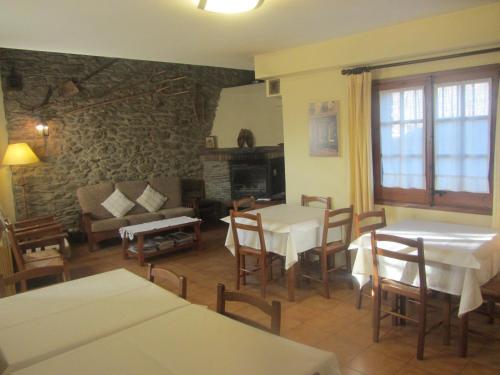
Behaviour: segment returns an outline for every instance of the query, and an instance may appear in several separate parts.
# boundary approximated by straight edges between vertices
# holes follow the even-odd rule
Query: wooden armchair
[[[224,284],[219,283],[217,286],[217,302],[216,311],[221,314],[256,328],[278,335],[280,335],[281,321],[281,303],[278,301],[274,301],[270,304],[263,299],[238,292],[226,291]],[[249,319],[226,311],[226,301],[234,301],[246,303],[257,308],[270,317],[271,321],[269,328],[257,322],[255,322]]]
[[[6,286],[20,284],[20,291],[23,292],[27,290],[26,286],[27,282],[32,279],[39,278],[47,276],[59,276],[61,281],[67,281],[67,277],[65,268],[60,265],[55,266],[49,266],[30,269],[21,271],[14,274],[6,277],[0,276],[0,297],[6,297]]]
[[[13,254],[17,269],[21,271],[37,268],[51,266],[59,266],[63,267],[66,279],[69,279],[69,271],[66,263],[62,255],[55,249],[50,247],[59,246],[59,249],[64,249],[65,243],[66,235],[63,231],[62,225],[58,224],[49,225],[35,229],[16,232],[13,225],[9,224],[6,229],[11,249]]]
[[[302,195],[301,198],[301,205],[306,207],[310,205],[308,204],[312,202],[317,202],[325,205],[324,209],[325,208],[328,209],[332,209],[332,199],[331,197],[327,197],[313,196]]]
[[[158,281],[162,281],[169,285],[173,289],[177,289],[177,295],[185,300],[187,296],[187,281],[185,277],[178,275],[174,272],[168,269],[155,267],[155,266],[149,262],[147,272],[147,279],[152,282],[157,283]]]

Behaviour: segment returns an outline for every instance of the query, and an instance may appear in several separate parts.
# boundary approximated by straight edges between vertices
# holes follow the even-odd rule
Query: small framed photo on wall
[[[339,156],[339,120],[338,116],[339,110],[339,101],[322,101],[324,102],[310,103],[309,106],[309,130],[310,156]]]
[[[205,140],[205,147],[208,149],[213,149],[217,148],[217,140],[216,136],[207,136]]]

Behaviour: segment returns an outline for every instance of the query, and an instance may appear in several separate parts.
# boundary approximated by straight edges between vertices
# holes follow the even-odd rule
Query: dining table
[[[459,297],[458,314],[460,321],[460,331],[459,354],[465,357],[467,353],[468,314],[483,304],[481,286],[485,284],[500,272],[500,231],[496,229],[478,226],[419,220],[404,220],[375,231],[380,234],[388,234],[413,239],[422,238],[424,245],[424,254],[428,289]],[[349,249],[357,251],[352,273],[362,287],[369,281],[372,272],[371,238],[370,233],[365,233],[351,243]],[[395,259],[379,257],[379,275],[413,285],[418,287],[418,268],[413,264]],[[416,251],[404,246],[399,246],[390,249],[394,251],[411,253]]]
[[[261,217],[265,243],[267,251],[283,256],[287,277],[288,298],[290,302],[295,300],[295,289],[297,266],[299,255],[317,246],[321,246],[325,208],[303,206],[291,204],[280,204],[246,211],[246,213],[253,214],[260,213]],[[259,249],[260,244],[257,232],[238,229],[238,235],[240,244]],[[224,246],[235,256],[235,244],[232,232],[230,216],[220,219],[229,225]],[[328,240],[332,241],[340,236],[340,230],[336,229],[328,232]],[[250,220],[243,218],[237,218],[238,223],[249,224]]]
[[[124,269],[116,270],[53,285],[0,299],[0,374],[35,374],[39,375],[68,374],[218,374],[275,374],[284,371],[288,374],[305,375],[331,375],[340,374],[335,354],[307,346],[248,326],[211,311],[207,307],[193,304],[135,274]]]

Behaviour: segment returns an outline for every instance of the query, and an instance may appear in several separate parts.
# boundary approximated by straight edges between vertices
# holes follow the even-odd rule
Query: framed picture
[[[216,136],[207,136],[205,140],[205,147],[208,149],[213,149],[217,148],[217,141]]]
[[[309,126],[310,154],[312,156],[339,156],[339,126],[338,121],[339,101],[322,101],[324,102],[312,103],[309,104]]]
[[[271,79],[266,81],[266,89],[267,97],[280,96],[281,94],[280,83],[280,79]]]

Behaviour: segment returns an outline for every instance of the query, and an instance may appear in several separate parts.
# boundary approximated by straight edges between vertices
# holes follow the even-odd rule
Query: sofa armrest
[[[196,217],[199,217],[199,204],[200,198],[189,198],[183,200],[183,205],[184,207],[193,208]]]
[[[93,214],[86,212],[88,213],[83,213],[81,214],[81,218],[82,228],[85,233],[91,233],[92,215]]]

